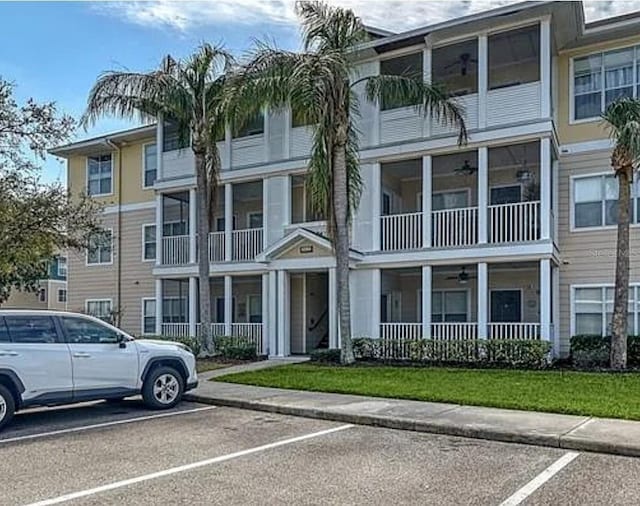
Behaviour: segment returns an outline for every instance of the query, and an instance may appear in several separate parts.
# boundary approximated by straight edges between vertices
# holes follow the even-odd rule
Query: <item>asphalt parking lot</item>
[[[542,504],[640,504],[640,459],[571,452],[561,450],[366,427],[227,408],[184,403],[171,412],[151,412],[134,400],[119,404],[94,403],[60,409],[35,410],[18,415],[13,425],[0,434],[1,505],[54,504],[136,505],[141,504],[417,504],[459,505]]]

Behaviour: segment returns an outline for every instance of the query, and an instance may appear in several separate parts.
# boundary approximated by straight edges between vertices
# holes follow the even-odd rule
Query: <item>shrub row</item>
[[[257,352],[255,344],[248,339],[243,337],[229,336],[213,336],[215,355],[225,359],[238,360],[257,360]],[[145,338],[178,342],[188,347],[195,356],[199,356],[202,351],[201,343],[199,338],[188,336],[142,336]]]
[[[597,335],[576,335],[571,338],[570,343],[570,355],[573,365],[582,368],[607,367],[609,364],[611,341],[611,336],[604,337]],[[627,358],[628,366],[633,367],[640,367],[640,336],[628,336],[627,341]]]
[[[551,345],[548,341],[536,340],[466,340],[452,341],[424,339],[410,340],[394,340],[363,338],[355,338],[353,342],[356,359],[367,361],[402,361],[419,363],[480,364],[519,367],[539,368],[547,366],[550,362]]]

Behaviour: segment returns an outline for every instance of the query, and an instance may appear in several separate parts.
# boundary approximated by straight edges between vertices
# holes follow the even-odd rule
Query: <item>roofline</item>
[[[52,148],[48,150],[49,154],[62,157],[69,154],[78,149],[96,146],[106,145],[108,146],[110,142],[125,141],[129,138],[137,134],[152,133],[156,131],[156,123],[152,124],[109,133],[83,140]]]
[[[585,24],[584,31],[584,35],[588,35],[594,33],[611,29],[624,27],[635,24],[640,24],[640,11],[634,11],[632,12],[612,17],[604,18],[591,22]]]

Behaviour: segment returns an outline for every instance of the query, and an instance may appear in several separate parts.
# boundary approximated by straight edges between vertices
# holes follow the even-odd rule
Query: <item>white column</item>
[[[430,248],[432,245],[432,183],[432,157],[428,155],[422,157],[422,218],[423,248]]]
[[[372,146],[377,146],[380,142],[381,134],[380,136],[381,124],[380,116],[381,114],[381,104],[378,99],[374,104],[373,112],[373,116],[372,137],[371,141]],[[380,62],[376,61],[374,64],[374,68],[373,75],[380,75]]]
[[[431,83],[432,79],[432,49],[428,44],[423,51],[423,80],[428,83]],[[431,134],[432,125],[431,116],[429,111],[425,111],[425,119],[423,122],[423,136],[428,138]]]
[[[488,313],[488,263],[477,263],[477,269],[478,273],[477,280],[478,293],[477,294],[477,311],[478,333],[478,339],[485,339],[489,337],[487,333]]]
[[[225,335],[231,335],[231,325],[233,317],[233,304],[232,281],[232,276],[228,275],[224,275],[224,323]]]
[[[277,275],[278,323],[277,339],[278,343],[276,353],[277,356],[284,356],[289,355],[290,351],[289,322],[289,276],[287,271],[278,271]]]
[[[162,334],[162,296],[163,298],[162,289],[162,279],[155,279],[155,332],[158,336]]]
[[[371,316],[370,337],[375,338],[380,338],[381,308],[381,270],[379,269],[373,269],[372,274],[371,301]]]
[[[268,354],[269,347],[268,332],[272,315],[269,311],[269,274],[264,272],[261,276],[261,289],[262,333],[262,346],[263,354]]]
[[[287,107],[283,113],[285,125],[284,126],[284,142],[283,140],[284,148],[284,156],[283,158],[287,159],[291,157],[291,140],[292,118],[292,112],[290,107]]]
[[[541,239],[549,239],[551,230],[551,150],[549,138],[544,138],[540,140],[540,203]]]
[[[163,121],[163,117],[160,113],[157,118],[156,133],[156,148],[157,154],[156,162],[157,180],[161,180],[163,177],[163,152],[164,138]]]
[[[551,279],[552,286],[551,288],[552,292],[551,298],[552,304],[551,314],[552,312],[553,336],[553,356],[557,358],[560,356],[560,286],[559,267],[552,264],[552,281]]]
[[[188,310],[189,336],[196,336],[197,312],[198,291],[197,290],[197,277],[189,277],[189,287]]]
[[[551,232],[553,240],[558,241],[558,225],[559,203],[559,164],[558,160],[553,160],[552,165],[551,181],[552,197],[551,195],[553,213],[552,228]]]
[[[549,259],[542,259],[540,262],[540,312],[541,338],[548,341],[550,337],[551,309],[551,263]]]
[[[379,251],[381,248],[381,193],[382,189],[381,176],[381,167],[380,163],[373,163],[372,168],[371,186],[370,190],[371,194],[372,216],[372,226],[371,230],[372,234],[372,251]]]
[[[263,130],[264,128],[263,136],[263,140],[264,160],[268,162],[270,159],[270,136],[269,132],[270,128],[270,118],[269,111],[265,108],[263,111]]]
[[[193,188],[189,190],[189,263],[197,263],[197,258],[196,253],[197,249],[196,245],[197,223],[197,213],[196,190]]]
[[[486,128],[487,124],[487,104],[488,82],[488,36],[483,34],[479,36],[478,41],[478,128]]]
[[[329,324],[329,348],[340,348],[340,343],[338,330],[337,313],[337,301],[336,278],[336,268],[330,268],[328,275],[329,292],[328,296],[329,310],[329,316],[328,320]]]
[[[540,30],[540,72],[541,94],[541,111],[540,109],[541,118],[551,118],[551,40],[550,19],[547,18],[541,21]]]
[[[155,266],[161,266],[163,259],[162,260],[163,239],[163,196],[161,193],[157,193],[156,196],[155,216],[156,234],[156,253]]]
[[[488,228],[488,187],[489,183],[488,170],[488,147],[480,147],[478,150],[478,241],[481,245],[487,242]]]
[[[225,142],[224,146],[226,163],[222,167],[223,170],[227,170],[231,168],[232,162],[232,132],[231,125],[227,124],[225,131]]]
[[[268,223],[268,214],[269,206],[268,204],[269,200],[268,189],[268,184],[267,179],[262,179],[262,196],[263,200],[262,204],[263,218],[263,250],[268,247],[268,229],[267,231]]]
[[[231,183],[225,183],[225,196],[224,200],[225,208],[224,206],[225,226],[224,234],[225,240],[225,261],[232,261],[232,241],[233,219],[233,189]]]
[[[267,327],[266,329],[268,345],[267,351],[269,356],[273,356],[277,355],[277,342],[278,334],[279,316],[277,312],[278,308],[277,299],[277,271],[268,271],[268,287],[267,310]]]
[[[432,292],[432,268],[429,264],[422,267],[422,298],[421,302],[422,308],[422,337],[426,339],[431,338],[431,320],[432,310],[431,306]]]

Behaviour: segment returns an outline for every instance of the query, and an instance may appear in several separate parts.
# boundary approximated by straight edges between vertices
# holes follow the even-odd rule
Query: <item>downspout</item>
[[[115,143],[109,138],[104,142],[117,152],[118,165],[117,206],[117,226],[116,249],[117,260],[116,265],[116,303],[113,309],[115,312],[115,318],[114,325],[120,326],[121,320],[121,303],[122,281],[122,266],[121,262],[122,244],[122,172],[122,153],[121,146]]]

